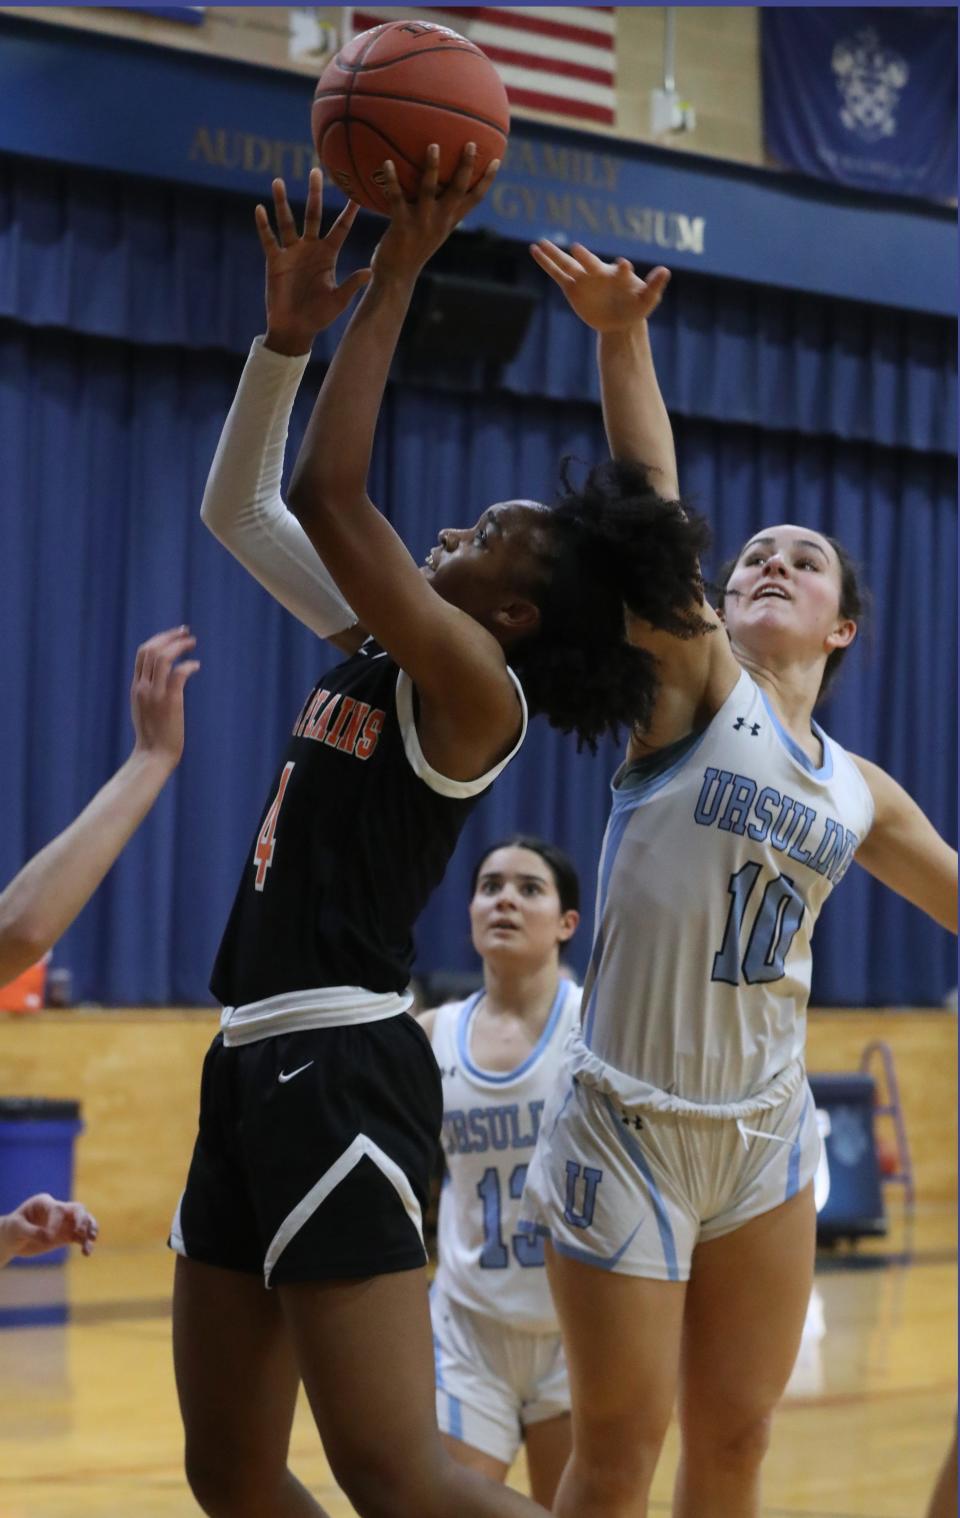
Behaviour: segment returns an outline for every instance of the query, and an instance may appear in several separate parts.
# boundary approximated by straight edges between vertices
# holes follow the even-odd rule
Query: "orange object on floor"
[[[50,957],[49,953],[8,984],[0,987],[0,1010],[24,1014],[36,1012],[43,1008],[47,964]]]

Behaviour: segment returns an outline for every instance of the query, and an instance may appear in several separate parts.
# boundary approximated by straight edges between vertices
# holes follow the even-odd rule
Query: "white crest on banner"
[[[843,102],[840,117],[844,126],[865,141],[874,142],[895,136],[897,130],[896,115],[901,93],[909,78],[909,67],[905,59],[893,49],[885,47],[874,28],[866,28],[834,45],[831,64]]]

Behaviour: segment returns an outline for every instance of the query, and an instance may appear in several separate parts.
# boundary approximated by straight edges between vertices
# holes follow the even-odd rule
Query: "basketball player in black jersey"
[[[437,153],[431,149],[417,202],[405,203],[390,164],[384,172],[392,219],[367,270],[336,286],[336,257],[355,214],[350,207],[322,240],[320,173],[312,174],[303,237],[298,236],[281,182],[274,185],[278,238],[260,207],[257,220],[267,261],[267,339],[253,349],[213,465],[203,518],[283,604],[350,655],[307,696],[267,798],[212,976],[224,1020],[204,1066],[199,1137],[170,1240],[177,1251],[174,1344],[190,1486],[205,1512],[225,1518],[305,1518],[323,1511],[286,1466],[297,1384],[302,1378],[333,1473],[362,1518],[463,1518],[543,1512],[526,1499],[451,1462],[438,1438],[421,1219],[441,1117],[441,1085],[428,1040],[407,1012],[413,923],[443,872],[471,806],[521,744],[529,705],[586,743],[642,712],[650,694],[650,665],[623,641],[623,600],[656,623],[696,585],[700,529],[677,509],[676,533],[688,544],[685,593],[661,581],[640,595],[647,482],[640,471],[607,468],[553,509],[519,500],[492,505],[473,527],[443,530],[421,569],[367,497],[365,483],[386,376],[419,269],[490,186],[496,166],[469,192],[471,148],[448,188],[437,188]],[[280,465],[290,408],[313,339],[369,277],[369,286],[325,378],[289,493],[299,525],[279,498]],[[606,537],[591,528],[589,502],[597,492],[623,503],[622,524]],[[662,278],[649,282],[650,310],[658,303]]]

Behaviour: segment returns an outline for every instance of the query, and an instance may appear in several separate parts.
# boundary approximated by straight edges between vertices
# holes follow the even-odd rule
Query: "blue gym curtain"
[[[261,267],[246,205],[9,162],[0,163],[0,449],[4,462],[0,543],[5,742],[0,748],[0,880],[67,823],[127,753],[131,739],[126,695],[136,645],[156,629],[188,620],[198,635],[203,668],[188,688],[186,758],[159,805],[54,957],[73,969],[79,996],[114,1003],[206,1002],[209,967],[281,745],[313,679],[332,662],[329,651],[273,604],[199,525],[202,486],[250,337],[262,328]],[[655,343],[666,395],[674,411],[684,491],[714,522],[718,562],[762,522],[798,519],[841,537],[864,566],[875,608],[821,720],[842,743],[889,768],[949,838],[956,838],[956,662],[955,339],[951,323],[678,277],[656,325]],[[468,365],[437,375],[439,383],[391,385],[377,444],[371,491],[417,553],[434,541],[438,527],[470,520],[493,498],[550,495],[564,453],[589,461],[603,452],[590,338],[534,278],[542,296],[524,352],[489,395]],[[520,827],[561,841],[580,867],[586,912],[570,958],[582,970],[592,927],[593,880],[617,749],[610,743],[593,759],[536,722],[523,753],[480,806],[418,934],[419,971],[471,968],[465,903],[472,860],[487,841]],[[936,1003],[955,982],[954,948],[947,935],[854,869],[818,926],[814,1000],[822,1004]],[[295,413],[290,457],[298,446],[335,332],[319,349]]]
[[[141,344],[245,353],[262,320],[262,265],[249,202],[235,195],[205,196],[188,187],[135,183],[118,176],[85,174],[0,156],[0,318]],[[921,452],[957,452],[956,327],[945,319],[684,273],[675,280],[658,317],[658,373],[672,412],[775,429],[869,441]],[[517,359],[505,368],[500,384],[512,393],[552,400],[599,401],[592,333],[570,317],[562,296],[521,250],[511,274],[537,297],[530,329]],[[362,212],[342,258],[346,270],[368,263],[381,222]],[[487,367],[459,364],[446,374],[434,369],[434,385],[481,393],[488,385]],[[314,350],[321,362],[333,354],[337,329],[320,336]],[[486,275],[482,236],[475,241],[479,272]],[[432,267],[443,267],[444,249]]]

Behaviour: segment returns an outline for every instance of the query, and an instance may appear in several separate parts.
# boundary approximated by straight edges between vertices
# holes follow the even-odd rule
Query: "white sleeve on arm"
[[[254,340],[209,473],[201,507],[201,519],[211,532],[276,600],[316,634],[325,638],[353,626],[357,620],[297,519],[286,507],[279,491],[290,416],[309,356],[288,357],[264,348],[262,336]]]

